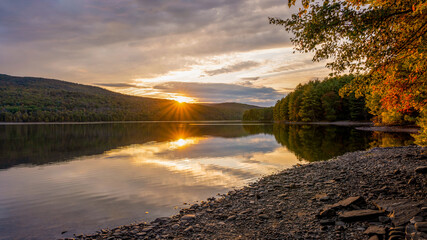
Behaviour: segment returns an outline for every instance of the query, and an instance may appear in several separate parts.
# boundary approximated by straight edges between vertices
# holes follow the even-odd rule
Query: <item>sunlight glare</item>
[[[192,97],[180,96],[175,96],[172,98],[170,99],[173,100],[179,103],[190,103],[195,102],[195,99],[191,98]]]

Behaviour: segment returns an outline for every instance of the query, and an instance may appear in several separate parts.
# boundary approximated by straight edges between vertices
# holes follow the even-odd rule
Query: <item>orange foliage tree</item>
[[[358,96],[364,95],[379,101],[371,101],[372,113],[377,115],[381,120],[381,114],[388,113],[396,113],[409,116],[417,116],[422,112],[427,110],[427,5],[426,0],[336,0],[319,2],[315,0],[301,0],[302,7],[288,19],[270,18],[270,23],[284,26],[286,30],[292,32],[294,36],[292,40],[297,51],[306,52],[314,52],[313,62],[325,59],[333,59],[327,65],[335,75],[347,71],[354,73],[358,76],[342,90],[341,94],[353,92]],[[298,4],[296,0],[289,0],[289,7]]]

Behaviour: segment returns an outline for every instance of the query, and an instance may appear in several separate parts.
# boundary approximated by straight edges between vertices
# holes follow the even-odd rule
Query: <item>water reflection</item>
[[[193,202],[239,187],[260,176],[289,167],[301,161],[315,161],[325,159],[351,151],[364,149],[375,146],[410,144],[412,140],[408,134],[383,134],[358,131],[351,128],[339,127],[289,125],[264,125],[169,123],[147,123],[141,124],[50,125],[0,126],[0,169],[0,212],[0,239],[46,239],[71,236],[75,233],[90,233],[100,228],[111,227],[136,221],[148,221],[160,216],[172,215],[177,212],[176,206],[182,206],[182,202]],[[61,231],[69,231],[62,236]]]

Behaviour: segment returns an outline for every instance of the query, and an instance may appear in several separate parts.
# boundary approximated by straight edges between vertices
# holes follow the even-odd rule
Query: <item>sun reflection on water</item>
[[[185,139],[181,138],[175,141],[169,142],[169,149],[174,149],[183,148],[189,145],[196,144],[203,138],[187,138]]]

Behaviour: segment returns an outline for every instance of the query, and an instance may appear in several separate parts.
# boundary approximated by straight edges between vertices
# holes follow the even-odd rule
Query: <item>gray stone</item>
[[[335,225],[335,221],[331,219],[323,219],[325,220],[320,220],[320,224],[323,226],[331,225]]]
[[[174,224],[174,226],[173,224],[171,228],[175,230],[179,228],[179,224]]]
[[[345,226],[345,223],[342,221],[337,221],[336,220],[335,225],[340,226]]]

